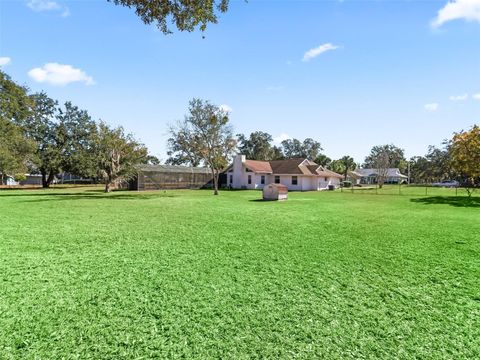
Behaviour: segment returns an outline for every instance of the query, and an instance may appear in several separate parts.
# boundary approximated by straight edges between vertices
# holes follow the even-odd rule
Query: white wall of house
[[[231,169],[227,174],[227,186],[230,186],[235,189],[263,189],[264,186],[276,182],[276,177],[279,177],[279,183],[287,186],[290,191],[315,191],[328,189],[328,185],[332,184],[336,186],[340,186],[340,179],[329,177],[308,176],[304,175],[278,174],[264,174],[247,171],[244,163],[246,159],[244,155],[239,155],[235,157],[233,165]],[[293,183],[293,178],[296,177],[296,184]],[[264,177],[264,182],[262,185],[262,177]],[[251,180],[249,184],[249,176]]]

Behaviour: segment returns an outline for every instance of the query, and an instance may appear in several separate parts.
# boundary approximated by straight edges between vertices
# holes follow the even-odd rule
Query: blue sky
[[[151,26],[145,26],[132,10],[116,6],[104,0],[75,1],[49,0],[2,0],[0,4],[0,62],[2,69],[19,82],[27,85],[34,91],[44,90],[52,97],[62,101],[70,100],[88,111],[96,119],[102,119],[114,125],[122,125],[145,143],[153,153],[165,160],[166,126],[183,117],[191,97],[200,97],[231,108],[231,120],[236,133],[249,133],[256,130],[268,131],[275,137],[313,138],[321,142],[327,155],[336,159],[348,153],[361,162],[373,145],[392,143],[405,149],[408,156],[424,154],[430,144],[438,144],[454,132],[480,122],[480,0],[425,1],[233,1],[228,12],[220,16],[219,25],[210,25],[205,33],[176,33],[166,36]]]

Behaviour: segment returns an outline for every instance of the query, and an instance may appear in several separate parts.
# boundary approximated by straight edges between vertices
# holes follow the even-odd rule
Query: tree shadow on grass
[[[42,193],[22,193],[4,194],[0,196],[0,200],[3,197],[20,197],[31,198],[23,200],[26,202],[46,202],[55,201],[78,200],[97,200],[101,199],[114,200],[146,200],[160,198],[170,198],[179,196],[169,193],[160,192],[156,193],[139,194],[138,192],[124,192],[124,191],[109,193],[105,193],[102,191],[90,190],[89,192],[75,193],[67,193],[63,192],[59,193],[54,192]]]
[[[448,205],[456,207],[467,207],[480,208],[480,197],[467,197],[461,196],[457,197],[453,196],[432,196],[430,197],[420,198],[416,198],[409,200],[412,202],[428,205]]]

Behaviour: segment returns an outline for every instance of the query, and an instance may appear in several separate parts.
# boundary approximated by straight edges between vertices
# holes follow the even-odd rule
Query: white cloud
[[[27,74],[34,80],[41,83],[47,83],[53,85],[63,86],[73,82],[82,82],[87,85],[91,85],[95,84],[95,83],[92,77],[87,75],[83,70],[74,67],[70,65],[66,65],[55,63],[48,63],[41,67],[31,69]]]
[[[61,5],[55,1],[51,0],[28,0],[27,2],[27,6],[34,11],[38,12],[47,11],[61,11],[61,16],[63,17],[67,17],[70,15],[70,11],[68,7]]]
[[[476,93],[478,94],[474,94],[472,97],[476,100],[480,100],[480,93]]]
[[[49,0],[30,0],[27,2],[27,6],[31,9],[38,12],[42,11],[57,10],[61,8],[59,4],[57,2]]]
[[[437,103],[429,103],[424,105],[424,109],[429,112],[434,112],[438,110],[439,104]]]
[[[281,145],[281,142],[288,139],[292,139],[292,137],[285,133],[283,133],[278,136],[273,138],[273,143],[276,145]]]
[[[7,57],[0,57],[0,67],[8,65],[11,61],[11,58]]]
[[[306,62],[328,51],[336,50],[336,49],[340,48],[339,46],[331,44],[332,43],[326,43],[324,44],[319,46],[311,49],[306,52],[305,53],[303,57],[303,61]]]
[[[450,96],[449,99],[451,101],[463,101],[467,100],[468,96],[468,94],[464,94],[462,95]]]
[[[229,105],[223,104],[218,107],[223,111],[228,113],[232,113],[233,111],[233,110]]]
[[[462,19],[468,21],[475,21],[480,22],[480,0],[453,0],[448,2],[445,6],[438,11],[436,18],[432,20],[431,25],[433,28],[437,28],[450,21]]]

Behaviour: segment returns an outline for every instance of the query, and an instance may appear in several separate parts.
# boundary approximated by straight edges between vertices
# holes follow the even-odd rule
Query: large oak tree
[[[113,128],[109,126],[104,122],[100,122],[95,137],[94,148],[93,152],[95,157],[96,164],[99,174],[105,185],[105,192],[110,192],[111,188],[120,185],[121,182],[128,181],[136,175],[136,166],[146,162],[148,152],[145,146],[137,141],[131,134],[127,134],[122,127]]]

